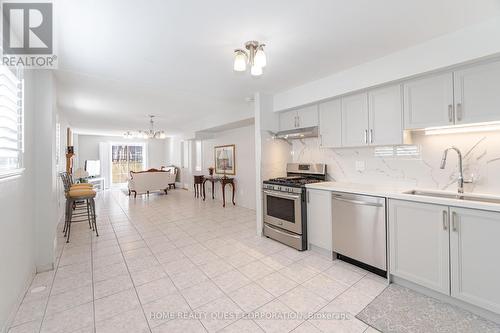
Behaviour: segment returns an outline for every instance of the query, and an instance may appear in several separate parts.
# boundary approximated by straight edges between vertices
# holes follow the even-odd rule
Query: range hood
[[[283,139],[287,140],[300,139],[314,137],[318,137],[318,126],[315,126],[311,127],[301,128],[283,131],[280,131],[274,134],[274,138]]]

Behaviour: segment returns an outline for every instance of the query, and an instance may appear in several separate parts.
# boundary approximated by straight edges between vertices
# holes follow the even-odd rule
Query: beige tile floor
[[[85,223],[75,223],[72,228],[71,243],[65,244],[60,231],[56,271],[37,274],[19,309],[13,325],[9,332],[80,332],[278,332],[377,332],[354,317],[385,288],[385,280],[354,266],[309,251],[299,252],[269,239],[256,236],[255,212],[244,208],[228,206],[225,210],[218,201],[195,199],[190,192],[179,190],[170,191],[167,196],[154,194],[131,199],[118,190],[102,192],[97,201],[99,237],[95,237]],[[45,285],[45,290],[34,294],[29,290]]]

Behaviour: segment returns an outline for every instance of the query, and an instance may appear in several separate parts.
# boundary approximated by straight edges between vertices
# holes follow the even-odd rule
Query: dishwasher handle
[[[332,199],[340,201],[354,204],[359,205],[371,206],[376,207],[384,207],[384,205],[380,203],[377,203],[365,201],[350,199],[343,198],[341,195],[336,194],[332,194]]]

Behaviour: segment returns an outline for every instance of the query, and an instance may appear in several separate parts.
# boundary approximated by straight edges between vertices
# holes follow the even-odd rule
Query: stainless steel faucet
[[[458,184],[458,193],[464,193],[464,183],[470,183],[473,181],[468,181],[464,180],[463,171],[463,159],[461,151],[457,148],[457,147],[453,146],[449,148],[448,148],[444,151],[443,156],[441,162],[440,168],[443,169],[445,168],[447,160],[447,155],[449,150],[453,150],[457,152],[458,156],[458,167],[459,175],[457,180]]]

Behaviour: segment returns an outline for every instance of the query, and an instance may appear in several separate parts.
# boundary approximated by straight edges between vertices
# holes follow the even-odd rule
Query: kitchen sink
[[[500,204],[500,198],[496,197],[492,197],[480,195],[473,195],[456,193],[442,192],[425,191],[415,190],[404,192],[406,194],[442,198],[461,200],[468,201],[480,202],[489,203]]]

